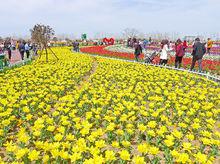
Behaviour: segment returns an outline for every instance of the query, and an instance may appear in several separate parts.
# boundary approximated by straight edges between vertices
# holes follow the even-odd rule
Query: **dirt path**
[[[93,75],[95,73],[98,66],[97,58],[93,57],[93,64],[91,69],[83,78],[79,83],[77,87],[79,91],[80,90],[81,90],[84,85],[89,82],[89,80],[92,74]]]

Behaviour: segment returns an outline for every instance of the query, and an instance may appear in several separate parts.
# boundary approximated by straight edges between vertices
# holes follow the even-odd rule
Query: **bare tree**
[[[138,36],[140,33],[137,29],[133,28],[126,28],[123,32],[123,36],[126,38],[133,38],[138,37]]]
[[[42,55],[42,51],[45,50],[46,54],[46,60],[48,63],[48,53],[47,49],[49,49],[56,58],[58,59],[58,58],[55,53],[54,53],[50,47],[48,47],[48,44],[52,37],[54,36],[55,32],[51,27],[47,25],[37,24],[33,27],[34,28],[30,30],[31,34],[31,37],[34,42],[39,45],[40,45],[41,49],[40,59]]]

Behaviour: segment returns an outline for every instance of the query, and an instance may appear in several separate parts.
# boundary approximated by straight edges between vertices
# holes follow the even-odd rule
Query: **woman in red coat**
[[[183,45],[181,40],[179,38],[176,43],[175,52],[176,50],[176,54],[175,57],[176,55],[175,62],[175,68],[178,68],[176,67],[180,68],[181,66],[182,61],[183,57],[185,54],[185,47]]]

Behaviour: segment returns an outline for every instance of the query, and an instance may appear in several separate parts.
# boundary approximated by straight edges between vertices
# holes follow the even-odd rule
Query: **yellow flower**
[[[138,127],[139,131],[144,132],[145,132],[147,128],[144,124],[142,124],[138,125]]]
[[[68,159],[69,157],[69,156],[68,152],[64,151],[60,151],[62,152],[59,152],[60,157],[63,159]]]
[[[199,123],[194,123],[191,125],[193,129],[199,129],[201,127]]]
[[[113,131],[115,128],[117,126],[113,123],[111,123],[108,125],[106,130],[109,131]]]
[[[3,145],[6,147],[6,151],[9,152],[13,152],[17,150],[17,147],[12,141],[8,142],[8,141]]]
[[[105,150],[105,157],[106,161],[111,161],[116,160],[116,159],[114,151],[107,150],[106,152]]]
[[[84,164],[95,164],[94,159],[92,158],[88,158],[90,159],[86,159],[83,163]]]
[[[102,148],[106,146],[105,141],[103,140],[98,140],[100,141],[96,141],[95,144],[97,148]]]
[[[56,111],[51,114],[55,117],[59,115],[60,113],[57,111]]]
[[[149,123],[148,121],[147,127],[151,128],[155,128],[157,124],[156,121],[150,121]]]
[[[29,114],[26,116],[26,118],[28,121],[32,119],[33,115]]]
[[[37,137],[39,137],[41,135],[41,131],[39,130],[35,130],[37,131],[34,131],[33,135]]]
[[[200,139],[204,145],[211,145],[212,144],[212,140],[207,138],[202,138]]]
[[[132,162],[133,160],[134,164],[145,164],[146,163],[144,157],[138,156],[134,156]]]
[[[127,148],[128,147],[132,144],[128,141],[123,141],[121,142],[123,146]]]
[[[186,128],[187,126],[187,124],[183,123],[178,123],[179,127]]]
[[[29,113],[30,111],[30,110],[27,106],[23,108],[23,110],[25,113]]]
[[[132,129],[128,129],[126,130],[130,135],[134,134],[134,130]]]
[[[70,141],[74,141],[75,137],[74,135],[70,134],[69,133],[66,137],[67,140]]]
[[[153,137],[157,136],[156,135],[156,132],[155,134],[154,130],[149,130],[148,129],[147,134]]]
[[[144,154],[148,152],[149,148],[149,145],[145,143],[141,143],[143,144],[138,145],[138,150],[140,153],[144,153]]]
[[[127,150],[123,150],[119,152],[120,156],[121,159],[125,161],[129,161],[130,159],[130,155],[128,151]]]
[[[181,139],[183,135],[182,133],[177,130],[174,130],[172,133],[176,138]]]
[[[105,162],[103,157],[101,156],[103,155],[97,155],[93,157],[93,160],[95,164],[103,164]]]
[[[48,126],[47,130],[51,132],[53,132],[55,130],[55,126]]]
[[[193,139],[194,141],[194,137],[195,138],[193,134],[189,134],[185,136],[187,137],[187,138],[192,141]]]
[[[28,159],[30,159],[32,161],[38,160],[39,158],[39,156],[40,152],[35,150],[31,151],[30,151],[28,155]]]
[[[118,142],[117,141],[113,141],[112,144],[112,146],[116,148],[120,148],[120,146]]]
[[[179,156],[177,157],[176,162],[181,163],[188,163],[190,161],[189,156],[187,153],[182,153],[177,155]]]
[[[187,142],[184,142],[183,145],[183,150],[187,151],[191,151],[193,148],[192,149],[192,144]]]
[[[119,128],[116,132],[116,134],[121,136],[124,135],[124,131],[120,129]]]
[[[168,139],[164,140],[164,141],[166,145],[166,146],[170,147],[174,145],[174,144],[173,140]]]
[[[100,149],[97,147],[93,147],[93,146],[89,148],[90,152],[93,156],[101,154],[100,153]]]
[[[48,157],[50,156],[46,154],[44,155],[43,156],[43,162],[46,163],[48,162],[50,157]]]
[[[0,136],[3,136],[4,132],[3,129],[0,129]]]
[[[61,126],[60,125],[58,129],[57,129],[60,133],[64,134],[65,132],[65,127]]]
[[[53,149],[52,148],[51,153],[53,157],[54,158],[55,158],[59,157],[60,153],[58,149]]]
[[[180,155],[179,154],[178,151],[174,150],[172,150],[171,153],[172,156],[176,158]]]
[[[70,156],[71,162],[75,162],[80,159],[82,158],[81,153],[74,153]]]
[[[29,141],[30,137],[24,133],[23,134],[19,134],[18,137],[18,141],[25,143],[27,143]]]
[[[198,152],[198,153],[194,155],[196,159],[196,161],[201,162],[199,163],[205,164],[207,161],[207,155],[203,154],[200,152]]]
[[[10,124],[10,120],[6,119],[2,121],[2,125],[7,126]]]
[[[29,150],[26,148],[25,149],[21,149],[17,150],[16,154],[15,152],[16,158],[17,160],[21,159],[26,153],[28,153]]]
[[[149,153],[153,155],[157,155],[159,152],[159,148],[152,146],[150,147],[149,148]]]
[[[63,135],[59,133],[55,135],[54,138],[56,141],[61,141],[63,137]]]

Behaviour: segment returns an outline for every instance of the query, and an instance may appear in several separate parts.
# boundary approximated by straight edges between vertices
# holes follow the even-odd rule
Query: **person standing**
[[[140,44],[138,43],[140,42],[136,42],[134,45],[135,50],[134,55],[135,55],[135,59],[138,63],[138,59],[142,52],[142,48]]]
[[[26,43],[25,44],[25,52],[28,59],[30,56],[30,47],[28,42]]]
[[[169,41],[167,40],[163,40],[161,43],[161,50],[162,48],[160,58],[160,63],[158,64],[163,65],[167,65],[168,61],[168,57],[169,47],[168,45]]]
[[[149,43],[149,44],[150,46],[152,42],[152,38],[150,36],[148,41]]]
[[[8,57],[10,61],[11,60],[12,54],[12,47],[11,42],[8,42],[6,45],[6,49],[8,53]]]
[[[23,43],[26,43],[21,41],[19,44],[18,48],[21,56],[21,59],[24,60],[25,46],[25,44]]]
[[[77,52],[77,40],[73,42],[73,49],[76,53]]]
[[[15,47],[16,50],[19,49],[19,41],[17,41]]]
[[[183,45],[181,40],[179,38],[176,43],[175,50],[176,54],[175,55],[175,68],[180,68],[182,63],[183,56],[185,55],[185,49],[184,45]]]
[[[80,45],[78,41],[76,41],[76,52],[79,52],[79,45]]]
[[[128,38],[127,43],[127,47],[130,47],[131,43],[131,38]]]
[[[144,39],[143,43],[144,49],[147,49],[148,41],[147,39]]]
[[[199,38],[197,38],[196,37],[195,42],[193,46],[193,50],[192,54],[193,58],[192,57],[192,62],[190,70],[192,71],[194,69],[196,61],[198,61],[199,67],[199,72],[203,71],[202,70],[202,59],[204,55],[206,52],[205,44],[201,43]]]
[[[76,42],[75,40],[72,44],[73,47],[73,51],[76,51]]]
[[[208,37],[207,46],[207,53],[210,55],[212,53],[210,52],[212,47],[213,47],[213,41],[209,38]]]

